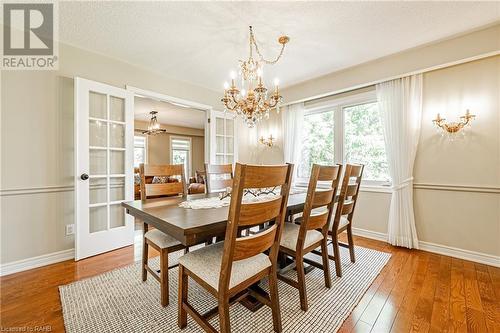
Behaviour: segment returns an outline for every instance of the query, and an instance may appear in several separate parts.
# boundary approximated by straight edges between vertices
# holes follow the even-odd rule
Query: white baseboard
[[[488,254],[468,250],[432,243],[423,241],[419,241],[419,249],[425,251],[475,262],[496,267],[500,267],[500,257]],[[353,228],[353,234],[363,237],[376,240],[387,242],[387,234],[358,228]]]
[[[420,250],[426,251],[439,254],[462,259],[497,267],[500,267],[500,257],[488,254],[447,246],[433,243],[420,241],[419,244]]]
[[[15,273],[31,269],[56,263],[74,258],[74,249],[70,249],[61,251],[47,254],[35,257],[25,259],[13,262],[2,264],[0,267],[0,276],[4,276]]]
[[[4,276],[15,273],[56,263],[74,258],[74,249],[70,249],[21,260],[0,265],[0,276]],[[476,262],[497,267],[500,267],[500,257],[463,249],[421,241],[419,243],[420,250]],[[357,228],[353,228],[353,233],[358,236],[385,242],[387,241],[387,234],[369,230]]]
[[[387,242],[387,234],[364,229],[356,228],[352,228],[354,236],[355,235],[360,236],[371,239]]]

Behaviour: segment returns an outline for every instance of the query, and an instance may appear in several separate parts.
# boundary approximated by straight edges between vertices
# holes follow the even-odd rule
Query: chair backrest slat
[[[286,183],[287,174],[283,172],[282,166],[258,166],[248,165],[245,171],[244,188],[270,188],[279,186]]]
[[[219,191],[224,190],[229,187],[232,187],[233,183],[233,172],[232,165],[230,164],[221,165],[205,164],[206,184],[207,189],[207,193],[211,193]]]
[[[260,202],[244,203],[241,204],[239,220],[239,226],[251,226],[261,224],[270,220],[279,215],[281,207],[282,200],[282,196],[277,196],[272,200]]]
[[[340,223],[341,217],[347,215],[347,220],[351,223],[359,193],[364,167],[364,165],[357,165],[347,164],[345,168],[344,177],[343,179],[336,211],[331,232],[336,234]]]
[[[221,273],[219,281],[219,290],[228,290],[231,273],[232,262],[251,257],[268,250],[270,262],[276,264],[281,234],[286,212],[288,198],[293,170],[293,165],[262,166],[246,165],[237,163],[231,194],[231,200],[224,244],[224,251],[221,266]],[[261,201],[245,202],[243,190],[274,187],[280,186],[280,190],[276,196],[270,198],[266,197]],[[239,229],[262,223],[270,221],[271,226],[258,233],[251,236],[239,237]]]
[[[314,164],[312,168],[304,210],[297,243],[297,251],[302,250],[306,235],[308,230],[320,229],[326,238],[328,230],[328,223],[333,213],[333,208],[335,201],[335,197],[338,187],[342,165],[329,166],[325,166]],[[328,182],[329,189],[318,188],[318,181]]]
[[[273,225],[264,231],[260,233],[248,237],[244,237],[236,239],[234,254],[233,260],[236,261],[248,258],[256,255],[265,251],[271,247],[276,238],[277,226]]]
[[[309,216],[309,220],[307,224],[307,230],[313,230],[320,229],[327,223],[329,215],[329,210],[325,210],[319,214],[312,214]]]
[[[158,196],[177,195],[183,193],[184,190],[182,182],[175,182],[171,183],[167,183],[149,184],[145,184],[146,192],[144,193],[146,193],[148,197],[154,196]]]
[[[334,190],[332,187],[331,189],[325,190],[316,190],[313,197],[313,201],[312,205],[314,209],[315,208],[327,205],[331,202],[334,195],[335,195]]]
[[[141,180],[140,186],[141,190],[141,199],[144,200],[151,197],[155,197],[179,195],[185,195],[187,192],[186,188],[184,166],[182,165],[158,165],[140,164],[139,169]],[[146,178],[150,178],[155,176],[160,177],[170,177],[175,176],[179,177],[178,182],[164,183],[146,183]]]

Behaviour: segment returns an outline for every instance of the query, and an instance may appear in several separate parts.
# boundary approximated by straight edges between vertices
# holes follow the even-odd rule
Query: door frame
[[[204,104],[160,93],[153,91],[143,89],[129,85],[125,85],[125,89],[132,92],[135,96],[148,98],[168,103],[179,104],[205,112],[204,133],[204,157],[205,163],[211,163],[210,153],[211,149],[210,138],[210,128],[209,123],[210,117],[213,107],[209,105]]]

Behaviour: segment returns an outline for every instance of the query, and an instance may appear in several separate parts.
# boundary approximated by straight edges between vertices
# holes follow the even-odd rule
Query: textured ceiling
[[[157,117],[159,124],[170,125],[188,127],[193,128],[204,129],[204,126],[206,113],[203,111],[173,105],[169,103],[153,100],[148,98],[136,97],[135,96],[134,105],[135,120],[148,121],[151,119],[150,112],[153,108],[158,112]]]
[[[292,37],[283,58],[277,65],[265,67],[265,77],[269,84],[276,75],[280,78],[283,87],[443,38],[488,24],[500,19],[500,2],[138,2],[107,2],[60,2],[60,37],[63,42],[113,57],[160,73],[166,76],[215,90],[219,92],[231,69],[236,69],[237,60],[247,57],[247,25],[253,25],[258,40],[266,57],[274,57],[280,48],[276,41],[279,35],[286,34]]]

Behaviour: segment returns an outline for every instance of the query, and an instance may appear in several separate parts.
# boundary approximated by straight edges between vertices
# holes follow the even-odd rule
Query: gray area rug
[[[160,292],[159,283],[150,276],[146,282],[142,282],[140,275],[140,262],[90,278],[59,287],[66,332],[202,332],[201,328],[188,315],[188,327],[181,331],[177,325],[177,292],[178,268],[169,271],[170,294],[170,305],[162,309],[160,303]],[[306,313],[300,309],[299,294],[297,289],[279,281],[279,294],[283,328],[283,332],[335,332],[354,308],[370,285],[390,258],[390,254],[356,246],[356,263],[351,263],[347,249],[341,248],[343,273],[342,279],[335,275],[334,262],[330,261],[332,280],[332,287],[328,290],[324,285],[323,272],[316,268],[306,275],[306,283],[309,309]],[[233,332],[273,332],[271,309],[265,306],[253,313],[238,303],[230,307],[231,328]],[[216,299],[190,279],[188,299],[193,306],[202,313],[217,305]],[[171,255],[171,263],[175,262],[182,251]],[[210,320],[214,327],[218,329],[218,317]],[[296,279],[296,272],[292,270],[286,274]],[[158,265],[158,258],[153,258],[150,266]],[[267,290],[267,283],[263,282],[262,287]]]

